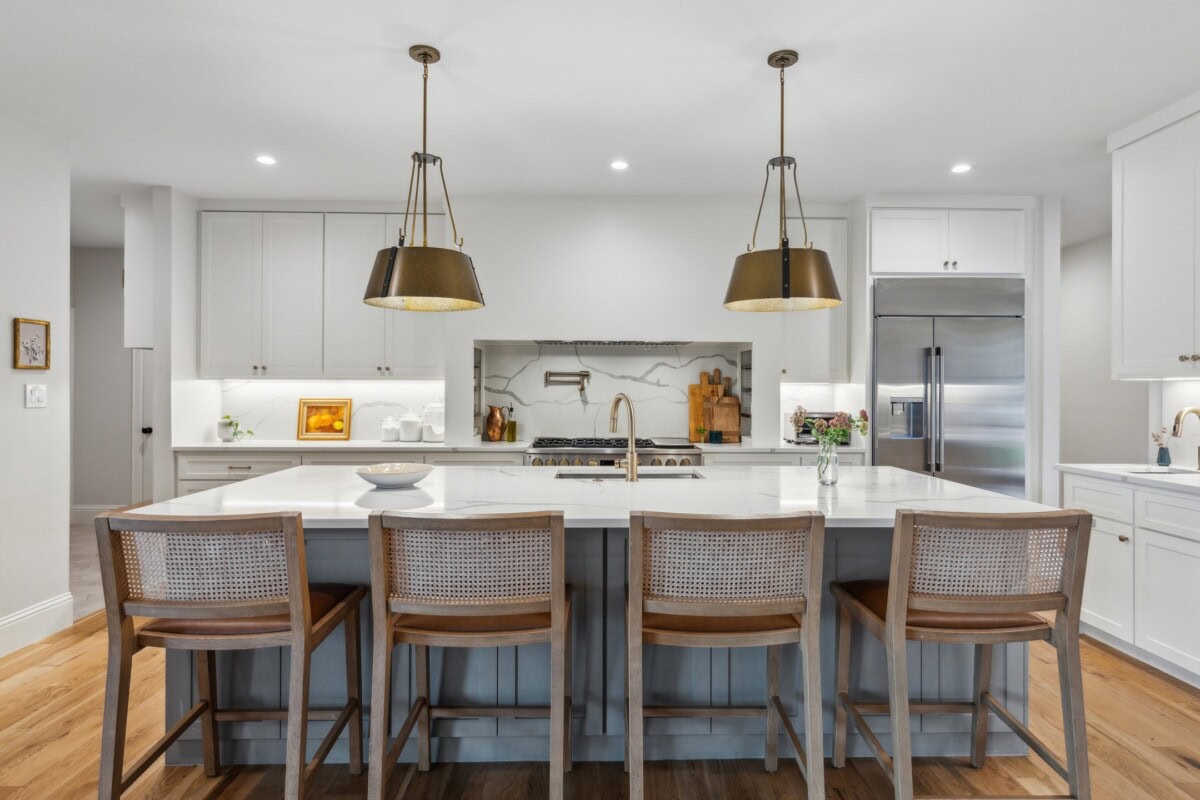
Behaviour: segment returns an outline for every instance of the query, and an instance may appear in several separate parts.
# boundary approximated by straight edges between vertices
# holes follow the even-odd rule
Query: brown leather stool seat
[[[290,631],[290,620],[287,614],[254,617],[189,619],[153,619],[139,630],[146,632],[195,636],[218,636],[260,634]],[[314,627],[341,601],[355,590],[356,586],[337,584],[309,584],[309,606],[311,619]]]
[[[909,608],[907,612],[906,623],[911,628],[993,630],[1000,629],[1050,627],[1038,614],[1024,612],[1010,613],[969,613],[933,611]],[[886,618],[889,584],[887,580],[860,580],[830,584],[833,591],[838,587],[882,623]]]

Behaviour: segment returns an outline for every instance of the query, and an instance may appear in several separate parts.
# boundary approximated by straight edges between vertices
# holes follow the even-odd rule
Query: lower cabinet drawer
[[[1131,644],[1134,639],[1134,528],[1094,516],[1082,604],[1081,621]]]
[[[1170,535],[1138,527],[1135,532],[1136,545],[1135,564],[1136,645],[1194,673],[1200,674],[1200,626],[1196,622],[1196,609],[1200,607],[1200,541]]]
[[[210,489],[235,484],[239,482],[236,480],[179,480],[177,483],[177,489],[176,496],[181,497]]]
[[[252,455],[179,455],[177,463],[177,480],[238,480],[263,475],[301,465],[301,456],[297,454],[278,454],[256,453]]]
[[[1135,494],[1134,512],[1135,524],[1140,528],[1147,528],[1200,542],[1200,499],[1139,489]]]
[[[1131,488],[1115,480],[1108,480],[1085,477],[1072,474],[1063,474],[1063,507],[1069,509],[1080,509],[1088,511],[1094,515],[1129,524],[1134,523],[1134,494]]]
[[[865,455],[861,453],[839,453],[839,466],[862,466],[865,462]],[[806,453],[801,456],[801,466],[816,466],[818,461],[818,455],[814,453],[810,454]]]
[[[340,454],[305,454],[302,461],[305,466],[337,465],[348,466],[364,466],[389,463],[424,463],[424,457],[419,453],[408,452],[404,453],[390,452],[367,452]]]

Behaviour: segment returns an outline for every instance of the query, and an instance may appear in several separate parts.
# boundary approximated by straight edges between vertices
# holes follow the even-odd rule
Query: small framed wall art
[[[13,318],[13,369],[49,370],[50,366],[50,323],[46,321],[21,318]]]
[[[299,401],[297,438],[301,440],[346,440],[350,439],[351,415],[351,399],[323,399],[301,398]]]

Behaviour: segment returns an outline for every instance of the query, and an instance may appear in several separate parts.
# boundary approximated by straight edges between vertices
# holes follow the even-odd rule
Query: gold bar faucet
[[[1183,424],[1186,417],[1190,414],[1194,414],[1200,417],[1200,408],[1196,407],[1185,407],[1178,412],[1175,417],[1171,433],[1172,437],[1179,438],[1182,434]],[[1200,448],[1198,448],[1197,459],[1200,466]]]
[[[624,464],[626,471],[626,481],[638,481],[637,474],[638,457],[636,447],[636,426],[633,402],[625,393],[618,393],[613,400],[610,415],[610,432],[616,433],[618,429],[618,413],[623,400],[628,410],[628,446]],[[615,464],[619,469],[622,465],[622,461],[618,460]]]

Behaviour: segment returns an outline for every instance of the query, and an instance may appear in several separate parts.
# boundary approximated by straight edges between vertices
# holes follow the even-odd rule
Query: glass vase
[[[817,459],[817,471],[818,483],[822,485],[836,485],[838,478],[839,457],[836,443],[832,441],[820,441]]]

